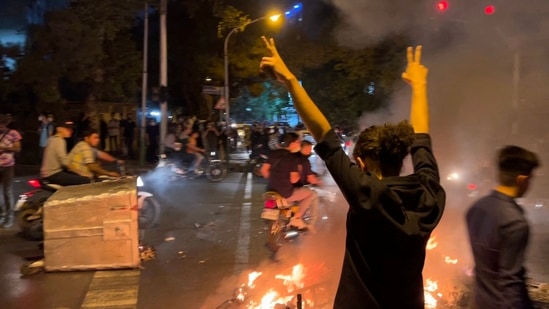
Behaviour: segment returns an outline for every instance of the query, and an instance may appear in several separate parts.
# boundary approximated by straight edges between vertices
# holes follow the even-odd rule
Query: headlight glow
[[[144,185],[143,181],[141,177],[142,176],[138,176],[136,182],[136,186],[139,187],[143,187]]]
[[[447,180],[458,180],[460,178],[458,173],[454,172],[455,173],[451,173],[447,178]]]

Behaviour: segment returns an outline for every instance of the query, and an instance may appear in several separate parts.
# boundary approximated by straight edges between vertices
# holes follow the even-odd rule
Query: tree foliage
[[[28,38],[23,57],[18,61],[17,68],[10,81],[18,91],[12,94],[12,100],[27,104],[29,109],[59,109],[66,100],[83,100],[92,97],[106,101],[119,102],[135,100],[141,69],[141,57],[130,31],[135,25],[136,14],[142,7],[141,1],[133,0],[122,1],[112,0],[95,1],[91,0],[74,1],[68,9],[46,13],[45,25],[34,25],[28,29]]]
[[[263,81],[258,74],[258,60],[265,55],[265,49],[259,38],[262,34],[272,35],[276,38],[279,51],[290,68],[300,79],[314,100],[333,124],[348,124],[350,119],[356,119],[363,113],[389,106],[388,100],[398,85],[405,58],[403,57],[407,43],[405,35],[395,35],[373,45],[362,48],[342,47],[335,39],[337,35],[333,30],[338,21],[334,11],[328,9],[326,14],[319,16],[312,16],[302,23],[296,22],[286,25],[284,29],[277,33],[268,32],[269,28],[265,26],[244,31],[230,47],[231,92],[237,99],[232,104],[232,114],[236,116],[241,112],[240,118],[250,116],[245,111],[247,107],[257,111],[261,110],[261,101],[265,107],[258,115],[270,115],[269,120],[287,106],[287,93],[283,90],[271,91],[280,87],[277,81]],[[243,16],[231,8],[229,16]],[[273,94],[279,95],[278,99],[273,98]]]
[[[168,81],[170,106],[188,115],[210,116],[211,99],[205,100],[201,90],[207,76],[214,86],[223,86],[224,76],[223,48],[225,39],[232,29],[237,29],[228,41],[231,103],[231,111],[236,119],[268,120],[285,111],[288,106],[287,92],[278,82],[263,78],[258,69],[259,61],[266,51],[260,39],[261,34],[275,37],[281,53],[289,66],[299,77],[315,101],[333,123],[340,123],[365,112],[384,107],[399,78],[406,41],[405,37],[394,36],[367,48],[355,49],[340,46],[335,39],[334,29],[339,17],[326,2],[306,1],[303,21],[289,20],[277,28],[262,20],[250,23],[257,18],[265,15],[263,4],[253,0],[170,0],[168,8]],[[10,102],[17,102],[19,108],[31,110],[37,102],[40,106],[61,104],[66,100],[83,100],[91,96],[104,101],[127,101],[137,99],[141,75],[142,23],[135,23],[139,12],[143,10],[143,2],[135,0],[78,0],[65,10],[50,12],[47,16],[45,25],[29,28],[29,43],[18,63],[17,71],[10,75],[9,86],[0,82],[0,92],[11,93]],[[149,86],[159,86],[159,53],[160,31],[158,5],[159,0],[150,2],[154,13],[150,15],[149,50]],[[313,2],[319,9],[312,9]]]

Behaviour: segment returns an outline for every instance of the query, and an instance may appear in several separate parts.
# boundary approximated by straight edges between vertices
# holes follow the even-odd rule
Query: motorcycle
[[[268,161],[268,156],[265,154],[258,154],[258,155],[250,159],[249,163],[251,170],[252,174],[257,177],[262,177],[261,170],[262,167],[264,163]]]
[[[270,259],[277,262],[276,254],[282,246],[283,241],[289,241],[296,238],[303,232],[310,228],[313,228],[312,224],[314,223],[315,210],[311,209],[308,210],[303,217],[303,221],[308,225],[307,229],[301,230],[289,225],[291,219],[298,209],[298,203],[293,203],[291,204],[277,192],[273,191],[268,191],[263,194],[264,206],[261,215],[261,219],[263,219],[267,226],[267,240],[265,247],[271,252]]]
[[[259,145],[254,148],[250,154],[249,158],[248,165],[250,169],[249,170],[254,176],[258,177],[262,177],[261,170],[264,163],[266,163],[269,157],[270,149],[265,145]]]
[[[30,240],[43,240],[44,236],[43,229],[43,206],[48,199],[56,191],[63,187],[61,185],[49,183],[40,179],[31,179],[27,183],[35,189],[21,194],[14,210],[18,213],[17,220],[23,236]],[[137,194],[137,205],[139,210],[138,219],[138,223],[139,229],[143,230],[152,228],[158,225],[161,209],[159,204],[153,195],[145,185],[141,176],[136,177]],[[115,180],[119,178],[108,178],[106,180]],[[121,176],[124,177],[134,177],[136,176]]]
[[[199,177],[205,175],[208,180],[212,182],[220,182],[227,176],[228,170],[224,163],[221,160],[217,159],[217,153],[213,151],[210,154],[206,155],[199,166],[193,170],[191,170],[191,162],[185,161],[182,162],[182,168],[176,167],[176,163],[165,154],[160,154],[155,170],[163,170],[169,172],[169,180],[190,179],[194,179]]]

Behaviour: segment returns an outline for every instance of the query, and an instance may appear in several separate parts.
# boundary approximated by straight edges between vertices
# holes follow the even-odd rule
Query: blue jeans
[[[0,167],[0,182],[2,186],[2,193],[3,199],[0,199],[0,206],[3,206],[0,210],[0,217],[13,218],[14,214],[14,202],[15,204],[14,197],[13,188],[14,170],[14,166],[8,166],[6,167]]]

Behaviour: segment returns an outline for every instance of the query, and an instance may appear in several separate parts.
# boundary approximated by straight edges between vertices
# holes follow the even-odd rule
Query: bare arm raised
[[[415,133],[429,133],[429,121],[430,123],[427,95],[427,78],[428,70],[425,66],[421,64],[422,46],[417,46],[414,51],[413,47],[408,47],[407,52],[407,56],[408,64],[406,70],[402,75],[402,77],[412,88],[412,94],[410,114],[410,123],[412,124]]]
[[[292,98],[297,112],[315,140],[319,140],[331,129],[331,125],[326,118],[311,99],[305,90],[301,85],[293,73],[289,70],[277,51],[274,40],[272,38],[268,40],[266,37],[261,37],[271,54],[270,57],[263,57],[260,64],[260,69],[263,71],[271,69],[277,79],[285,84]]]
[[[262,58],[260,65],[261,71],[271,70],[277,79],[285,84],[291,95],[296,109],[303,122],[317,141],[321,139],[331,128],[329,122],[308,95],[295,76],[287,67],[278,52],[273,38],[269,39],[261,37],[271,55]],[[412,88],[412,95],[410,115],[410,121],[414,129],[415,133],[429,133],[429,113],[427,95],[427,76],[428,70],[421,62],[422,47],[418,46],[414,49],[409,46],[407,50],[407,56],[408,64],[406,70],[401,76]]]

